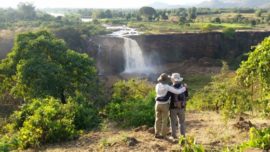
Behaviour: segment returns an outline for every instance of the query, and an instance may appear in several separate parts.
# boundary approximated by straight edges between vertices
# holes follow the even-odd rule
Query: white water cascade
[[[128,36],[136,35],[140,35],[140,32],[136,31],[135,29],[124,26],[119,26],[121,27],[107,27],[107,29],[112,29],[116,30],[116,31],[108,35],[110,35],[110,36],[123,38],[124,42],[123,50],[125,61],[125,69],[123,73],[132,74],[136,74],[134,73],[141,74],[147,74],[152,73],[155,71],[152,65],[152,63],[151,58],[149,58],[145,57],[142,50],[136,41],[132,39],[127,37]]]
[[[153,71],[153,70],[150,66],[146,64],[144,56],[142,51],[140,47],[136,41],[132,39],[125,37],[123,37],[124,41],[124,47],[125,65],[125,69],[124,73],[148,73]]]

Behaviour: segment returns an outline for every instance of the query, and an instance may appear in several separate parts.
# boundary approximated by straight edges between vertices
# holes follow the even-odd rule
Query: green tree
[[[154,16],[156,14],[156,10],[155,9],[151,7],[145,7],[147,6],[140,8],[139,11],[142,17],[147,20],[152,20],[153,14]]]
[[[214,23],[219,23],[220,24],[221,23],[221,19],[219,17],[215,17],[212,21]]]
[[[30,20],[34,19],[36,17],[36,13],[35,8],[33,5],[34,4],[28,3],[19,3],[18,6],[18,11],[23,18],[23,19]]]
[[[243,16],[240,14],[238,14],[233,18],[234,22],[238,22],[238,23],[242,21],[243,20]]]
[[[265,19],[266,21],[266,22],[270,23],[270,13],[268,13]]]
[[[106,16],[104,11],[102,10],[95,10],[92,14],[92,18],[94,19],[98,19],[107,18],[104,16]]]
[[[7,58],[1,61],[0,66],[1,87],[2,91],[8,92],[22,99],[33,98],[40,98],[48,96],[52,96],[56,98],[61,99],[62,103],[66,103],[66,98],[70,96],[74,96],[79,93],[80,93],[89,99],[95,99],[97,96],[98,85],[97,80],[96,71],[93,60],[85,54],[81,54],[67,48],[63,40],[58,39],[50,33],[46,31],[40,31],[35,33],[30,32],[28,33],[18,35],[13,48],[11,52],[9,53]]]
[[[248,59],[242,63],[240,67],[237,71],[238,79],[240,83],[248,87],[258,80],[258,81],[266,91],[270,89],[270,65],[269,67],[270,59],[270,37],[267,37],[263,42],[259,44],[253,52],[249,53]]]
[[[259,9],[257,10],[256,10],[255,14],[257,17],[261,17],[263,12],[263,10]]]
[[[257,24],[257,21],[253,19],[253,20],[250,21],[250,23],[253,27],[254,26]]]
[[[112,18],[112,14],[111,10],[107,9],[104,13],[105,17],[108,18]]]
[[[190,20],[195,19],[196,19],[197,15],[197,8],[195,7],[191,7],[193,8],[189,8],[188,11],[188,17]]]
[[[182,16],[180,16],[179,19],[179,24],[182,25],[186,23],[186,18]]]
[[[166,12],[162,12],[160,16],[161,19],[164,20],[168,20],[168,16],[167,16]]]

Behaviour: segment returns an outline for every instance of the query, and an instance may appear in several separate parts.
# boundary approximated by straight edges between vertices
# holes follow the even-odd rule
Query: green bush
[[[258,148],[263,150],[261,151],[269,151],[270,149],[270,128],[260,129],[262,130],[257,129],[253,127],[253,128],[250,129],[249,134],[249,140],[245,142],[241,143],[243,144],[236,145],[232,147],[227,147],[227,148],[222,151],[224,152],[241,152],[245,151],[250,148]]]
[[[76,129],[81,129],[90,130],[98,127],[98,126],[101,121],[100,117],[98,115],[98,110],[91,105],[87,101],[86,99],[81,96],[80,96],[75,99],[75,101],[78,103],[75,110],[75,118],[74,122],[76,127]]]
[[[118,123],[120,126],[125,127],[136,127],[142,125],[153,125],[154,121],[154,108],[155,100],[154,102],[155,93],[153,90],[153,86],[148,82],[145,80],[137,80],[131,79],[133,80],[125,81],[120,81],[115,84],[114,87],[113,92],[114,90],[112,101],[106,106],[105,111],[109,119],[114,121]]]
[[[13,136],[5,135],[2,137],[1,136],[0,145],[0,151],[3,152],[8,152],[12,150],[17,148],[19,144],[17,138],[16,139],[17,135],[11,135]]]
[[[18,139],[20,142],[19,147],[23,148],[34,147],[39,147],[39,145],[43,143],[63,141],[64,140],[69,140],[75,138],[78,134],[75,128],[74,119],[75,114],[74,107],[78,106],[74,103],[70,102],[67,104],[61,104],[61,102],[53,98],[49,98],[47,99],[35,99],[29,104],[22,107],[21,111],[16,112],[13,116],[15,122],[19,122],[14,129],[18,131]]]
[[[0,142],[0,151],[3,152],[8,152],[9,150],[9,145],[8,144],[4,142]]]
[[[224,28],[223,31],[223,33],[226,38],[233,39],[235,36],[235,32],[236,32],[234,28]]]
[[[154,108],[154,99],[155,95],[153,91],[143,100],[132,101],[128,102],[119,102],[121,103],[115,102],[111,102],[106,108],[106,115],[107,113],[109,119],[114,121],[118,123],[120,126],[125,127],[135,127],[143,125],[147,125],[149,126],[153,125],[155,117]]]
[[[204,26],[204,23],[201,27],[201,31],[206,32],[208,32],[214,29],[214,26],[211,24],[205,24]]]
[[[99,121],[96,110],[95,110],[85,103],[86,104],[79,104],[76,100],[69,98],[67,104],[62,104],[59,100],[49,97],[45,99],[34,99],[30,102],[26,104],[18,111],[14,113],[11,117],[11,123],[7,125],[4,129],[6,133],[12,137],[9,141],[4,138],[0,139],[1,143],[8,143],[6,144],[1,144],[3,148],[11,147],[20,148],[24,149],[30,147],[38,147],[42,144],[47,143],[52,143],[69,140],[73,139],[77,137],[79,133],[78,129],[89,129],[98,126]],[[12,140],[17,141],[17,144],[13,144]]]
[[[181,145],[181,151],[184,152],[205,152],[204,147],[201,145],[196,143],[195,139],[193,138],[195,137],[186,136],[188,137],[181,136],[179,140],[179,144]]]
[[[117,102],[122,102],[135,101],[142,100],[147,96],[149,92],[153,90],[153,85],[151,84],[146,80],[131,79],[127,81],[123,80],[118,82],[114,84],[113,89],[112,101]]]
[[[212,110],[221,111],[225,117],[225,118],[229,118],[234,117],[237,115],[241,115],[244,112],[252,109],[255,103],[251,101],[251,95],[250,90],[239,86],[235,80],[235,73],[229,71],[228,69],[228,65],[224,63],[222,64],[224,64],[222,69],[220,73],[212,78],[212,82],[210,83],[202,89],[196,92],[189,101],[188,108],[193,109],[191,108],[202,110]]]
[[[242,147],[246,148],[250,147],[263,149],[264,150],[268,150],[266,151],[270,150],[270,128],[268,128],[260,130],[253,128],[251,128],[250,131],[250,137],[249,141],[243,144]]]

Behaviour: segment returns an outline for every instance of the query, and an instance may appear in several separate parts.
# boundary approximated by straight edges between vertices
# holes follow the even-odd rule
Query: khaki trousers
[[[185,121],[185,109],[183,108],[181,109],[170,109],[170,120],[171,126],[172,136],[176,138],[177,136],[176,137],[176,132],[179,126],[179,133],[181,133],[181,135],[185,136],[185,128],[186,130]]]
[[[160,135],[165,137],[167,133],[168,116],[169,110],[169,104],[157,104],[156,102],[155,109],[155,133],[156,135]]]

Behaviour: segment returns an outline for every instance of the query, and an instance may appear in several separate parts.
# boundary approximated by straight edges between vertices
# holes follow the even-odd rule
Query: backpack
[[[185,108],[186,104],[186,99],[188,96],[188,90],[187,90],[181,94],[177,95],[174,96],[174,99],[173,106],[177,108]]]
[[[185,108],[186,104],[186,101],[184,100],[179,100],[179,95],[175,95],[177,96],[174,96],[174,103],[173,101],[174,107],[181,109],[179,108]]]

